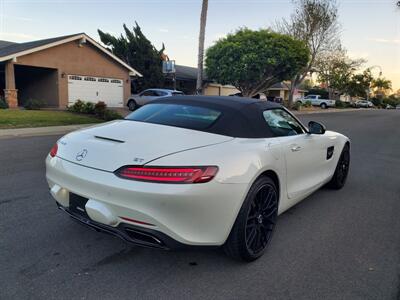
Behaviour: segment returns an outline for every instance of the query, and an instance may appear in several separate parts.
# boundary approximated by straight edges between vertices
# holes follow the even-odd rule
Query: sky
[[[99,41],[97,29],[113,34],[121,34],[123,22],[130,28],[136,21],[153,44],[159,49],[164,42],[166,48],[165,52],[178,64],[192,66],[197,65],[197,54],[201,0],[81,0],[0,0],[0,40],[22,42],[83,32]],[[400,8],[396,4],[397,0],[338,0],[339,8],[339,22],[341,26],[341,43],[348,51],[349,56],[355,58],[364,58],[368,61],[363,67],[379,66],[371,69],[376,77],[382,68],[383,76],[393,81],[393,91],[400,89]],[[276,21],[289,17],[294,7],[291,0],[209,0],[205,46],[210,46],[218,39],[241,27],[256,29],[271,27]]]

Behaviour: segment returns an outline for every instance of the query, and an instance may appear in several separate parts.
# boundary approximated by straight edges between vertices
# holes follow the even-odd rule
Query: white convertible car
[[[51,194],[55,199],[59,208],[75,219],[95,229],[113,234],[127,241],[144,246],[171,249],[187,246],[223,246],[227,253],[233,257],[248,261],[254,260],[263,254],[272,236],[278,215],[326,184],[336,190],[344,186],[348,172],[350,160],[350,143],[348,138],[338,133],[325,130],[324,126],[316,122],[310,122],[307,129],[289,111],[277,104],[246,98],[223,97],[180,96],[154,101],[132,113],[124,119],[84,129],[65,135],[54,145],[46,159],[46,174]]]

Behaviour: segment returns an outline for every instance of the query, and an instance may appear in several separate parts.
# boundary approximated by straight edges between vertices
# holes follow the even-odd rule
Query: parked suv
[[[180,91],[176,90],[166,89],[147,89],[142,92],[138,94],[131,95],[128,100],[127,103],[128,108],[132,111],[139,107],[144,105],[154,100],[159,99],[163,97],[175,96],[180,95],[184,95],[184,93]]]

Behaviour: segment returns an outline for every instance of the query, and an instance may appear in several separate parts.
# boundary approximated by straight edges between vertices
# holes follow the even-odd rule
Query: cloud
[[[28,41],[38,39],[40,38],[36,36],[28,34],[21,33],[5,32],[0,32],[0,39],[10,40],[15,41]]]
[[[170,31],[168,29],[164,28],[159,28],[159,31],[163,33],[167,33]]]
[[[400,39],[392,39],[376,38],[370,38],[367,40],[379,43],[394,44],[400,44]]]

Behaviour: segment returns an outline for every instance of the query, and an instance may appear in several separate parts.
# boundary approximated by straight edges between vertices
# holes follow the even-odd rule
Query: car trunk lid
[[[153,160],[170,154],[201,147],[222,143],[234,139],[231,137],[175,127],[134,121],[122,120],[112,122],[83,129],[77,131],[69,134],[60,139],[57,156],[72,162],[85,166],[107,171],[114,171],[125,165],[143,165]]]

